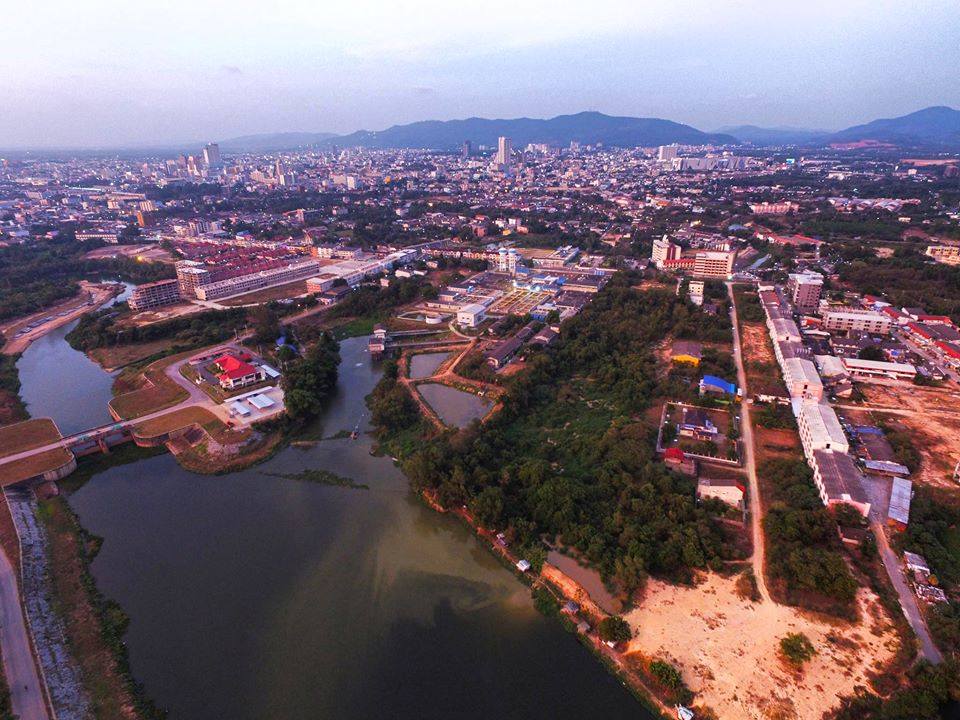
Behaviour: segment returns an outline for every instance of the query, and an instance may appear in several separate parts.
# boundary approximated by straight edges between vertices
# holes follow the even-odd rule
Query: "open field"
[[[216,301],[220,305],[231,307],[265,303],[274,300],[279,300],[292,298],[307,294],[306,280],[301,280],[247,293]]]
[[[111,408],[123,419],[132,419],[151,412],[172,406],[187,399],[190,394],[165,375],[165,368],[191,353],[181,354],[164,358],[151,364],[141,373],[130,373],[119,376],[114,383],[114,389],[117,393],[110,403]]]
[[[3,465],[3,473],[2,484],[6,485],[21,481],[60,467],[68,463],[73,457],[72,453],[64,448],[55,448],[50,450],[7,463]]]
[[[86,354],[108,371],[112,371],[140,361],[150,357],[167,351],[171,348],[174,341],[168,338],[147,342],[92,349]]]
[[[946,388],[934,388],[909,385],[902,386],[896,385],[864,384],[860,386],[866,399],[860,411],[847,411],[848,415],[856,412],[856,417],[870,417],[881,420],[889,426],[906,431],[911,437],[913,446],[921,456],[921,466],[912,474],[911,479],[921,483],[955,490],[959,487],[952,479],[953,470],[960,459],[960,394]],[[888,412],[876,408],[888,408]]]
[[[62,436],[52,419],[46,418],[37,418],[2,427],[0,427],[0,458],[46,445],[59,440]]]
[[[146,421],[135,426],[135,431],[138,436],[146,438],[155,437],[194,424],[201,426],[217,441],[222,443],[241,442],[250,434],[248,430],[237,431],[229,429],[218,417],[208,410],[199,406],[189,406],[168,414]]]
[[[819,720],[824,712],[836,704],[838,696],[851,693],[856,685],[869,686],[869,677],[893,659],[900,641],[877,596],[864,589],[857,596],[862,622],[854,624],[822,619],[796,609],[768,602],[756,603],[740,598],[735,589],[736,579],[712,575],[696,587],[675,586],[654,580],[648,583],[645,599],[626,616],[635,634],[627,652],[666,659],[679,668],[687,685],[697,694],[696,705],[711,707],[720,718],[748,718],[752,720]],[[809,638],[817,653],[800,674],[784,665],[778,656],[779,640],[788,633],[801,632]]]
[[[141,244],[139,245],[115,245],[98,248],[90,251],[83,257],[87,259],[112,259],[122,257],[134,258],[143,262],[165,262],[172,263],[176,260],[172,255],[157,244]]]

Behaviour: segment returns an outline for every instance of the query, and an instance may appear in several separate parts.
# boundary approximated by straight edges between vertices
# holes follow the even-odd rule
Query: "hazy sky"
[[[830,129],[939,104],[960,107],[960,4],[957,0],[336,0],[165,0],[153,3],[99,0],[1,0],[0,5],[0,147],[80,146],[176,143],[274,131],[354,131],[419,120],[467,117],[544,117],[590,109],[614,114],[665,117],[709,130],[728,124],[794,125]]]

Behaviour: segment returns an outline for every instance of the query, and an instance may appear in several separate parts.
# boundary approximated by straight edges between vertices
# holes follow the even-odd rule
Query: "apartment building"
[[[823,286],[823,277],[815,273],[798,273],[789,275],[787,287],[792,303],[799,312],[812,312],[818,308]]]
[[[849,504],[858,510],[864,517],[868,515],[871,505],[863,488],[861,473],[852,457],[846,453],[830,450],[814,450],[809,462],[813,471],[813,478],[823,503],[828,506],[836,504]]]
[[[857,331],[875,334],[889,334],[891,326],[891,318],[882,313],[868,310],[860,310],[849,308],[828,310],[823,313],[823,326],[825,330],[836,332]]]
[[[315,259],[304,259],[277,267],[249,274],[242,275],[211,283],[196,285],[195,289],[196,297],[201,300],[212,300],[228,297],[271,287],[299,280],[305,280],[316,275],[320,266]]]
[[[823,385],[814,363],[807,359],[791,357],[783,360],[782,364],[783,376],[786,387],[791,398],[819,401],[823,399]]]
[[[177,278],[172,278],[144,284],[136,287],[128,301],[130,309],[137,312],[180,302],[181,297],[179,284]]]
[[[654,240],[651,256],[651,260],[657,268],[663,269],[668,261],[676,260],[680,258],[681,254],[681,250],[680,246],[674,243],[665,235],[663,237]]]
[[[822,403],[809,401],[800,403],[800,410],[797,417],[799,432],[804,449],[808,457],[816,450],[829,450],[845,453],[849,453],[849,443],[838,418],[834,410],[829,405]]]
[[[736,251],[703,251],[696,254],[694,264],[693,273],[695,277],[726,279],[732,275],[734,262],[737,255]]]
[[[960,265],[960,246],[931,245],[927,247],[925,254],[938,262],[950,265]]]

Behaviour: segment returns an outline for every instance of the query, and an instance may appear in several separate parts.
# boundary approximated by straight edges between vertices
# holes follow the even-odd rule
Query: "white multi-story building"
[[[891,325],[891,317],[875,311],[852,309],[842,309],[828,310],[823,313],[823,323],[824,329],[835,332],[858,331],[874,334],[889,334]]]
[[[791,398],[820,401],[823,396],[823,384],[814,364],[809,360],[801,358],[791,357],[783,360],[782,365],[784,381]]]
[[[695,259],[693,275],[697,277],[727,279],[732,275],[734,263],[737,254],[736,251],[703,251],[696,254]]]
[[[818,309],[823,285],[823,277],[815,273],[798,273],[789,275],[787,286],[793,304],[800,312],[809,312]]]
[[[799,432],[805,452],[809,457],[815,450],[831,450],[845,453],[849,453],[849,443],[838,418],[834,410],[827,404],[810,401],[800,403],[799,412],[797,416]]]
[[[666,261],[679,258],[681,254],[681,250],[680,246],[674,243],[665,235],[663,237],[654,240],[651,256],[652,261],[656,267],[662,269]]]

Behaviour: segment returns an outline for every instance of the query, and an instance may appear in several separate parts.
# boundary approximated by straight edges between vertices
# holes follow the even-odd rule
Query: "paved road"
[[[5,552],[0,548],[0,648],[2,652],[3,670],[10,688],[12,711],[20,720],[48,720],[49,716],[23,615],[15,570]]]
[[[940,369],[947,377],[955,382],[960,383],[960,373],[955,371],[939,356],[934,352],[928,349],[922,347],[911,339],[906,332],[899,331],[895,329],[893,332],[893,336],[915,353]]]
[[[753,548],[752,563],[758,589],[763,601],[772,601],[765,580],[765,550],[762,526],[759,486],[756,471],[751,411],[747,396],[746,376],[742,358],[739,328],[732,283],[727,282],[727,286],[731,307],[730,313],[733,330],[734,357],[737,370],[738,384],[743,393],[743,400],[740,405],[742,442],[745,458],[745,468],[749,481],[749,497]]]
[[[877,539],[878,550],[892,584],[898,595],[901,608],[905,616],[918,639],[922,656],[929,661],[936,664],[941,662],[943,658],[931,637],[924,618],[919,608],[916,597],[906,580],[897,557],[890,547],[882,525],[875,517],[871,522],[871,527]]]

